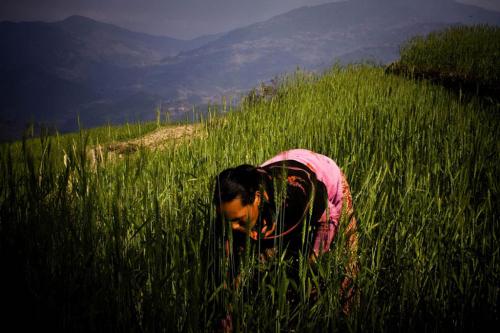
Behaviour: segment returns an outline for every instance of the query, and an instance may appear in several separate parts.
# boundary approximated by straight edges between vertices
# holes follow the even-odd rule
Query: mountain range
[[[252,87],[299,68],[318,72],[338,62],[342,64],[367,60],[385,64],[397,59],[400,45],[413,36],[420,35],[455,24],[500,24],[500,13],[494,12],[448,0],[351,0],[296,9],[273,18],[225,33],[184,40],[135,32],[80,16],[73,16],[58,22],[0,22],[0,39],[2,46],[0,57],[0,139],[6,139],[18,136],[28,121],[48,124],[62,131],[74,130],[77,126],[77,117],[84,126],[153,119],[158,106],[164,111],[169,111],[173,119],[182,119],[192,107],[220,101],[222,96],[232,96],[236,100]]]

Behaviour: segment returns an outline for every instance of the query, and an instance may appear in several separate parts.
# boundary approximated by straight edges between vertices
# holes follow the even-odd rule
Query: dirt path
[[[127,141],[109,144],[107,148],[108,152],[114,152],[119,154],[128,153],[136,151],[141,147],[147,148],[153,150],[165,148],[168,145],[176,142],[179,140],[187,139],[204,134],[201,131],[202,128],[200,124],[191,124],[187,125],[181,125],[173,127],[163,127],[147,134],[145,136]]]
[[[121,142],[114,142],[103,146],[99,145],[90,149],[88,153],[91,164],[95,165],[97,160],[103,160],[106,152],[107,159],[110,160],[123,157],[123,155],[133,153],[137,151],[141,148],[145,148],[153,150],[160,150],[179,142],[191,139],[192,138],[206,135],[203,126],[200,124],[190,124],[185,125],[162,127],[139,138]]]

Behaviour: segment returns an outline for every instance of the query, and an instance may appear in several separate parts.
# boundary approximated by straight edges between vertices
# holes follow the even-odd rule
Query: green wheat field
[[[180,332],[218,331],[219,322],[231,307],[235,332],[291,332],[466,331],[500,323],[500,105],[498,100],[445,88],[432,81],[388,73],[382,66],[360,64],[345,67],[335,66],[319,75],[299,71],[282,78],[270,94],[250,97],[235,106],[230,103],[213,106],[208,116],[200,118],[200,134],[176,140],[163,149],[142,148],[118,158],[105,150],[98,159],[89,159],[89,150],[103,144],[136,138],[165,125],[160,122],[85,130],[72,134],[31,138],[0,146],[0,247],[3,317],[20,330],[29,326],[69,332],[109,331]],[[250,256],[243,266],[244,278],[240,289],[224,288],[226,259],[215,231],[215,212],[211,202],[215,175],[226,168],[244,163],[258,164],[286,149],[305,148],[332,157],[346,174],[350,184],[359,231],[359,273],[355,280],[358,298],[348,315],[343,314],[339,288],[345,273],[345,240],[338,234],[333,249],[312,267],[302,258],[299,272],[291,278],[288,261],[282,258],[263,266]],[[447,30],[402,46],[401,62],[407,67],[432,65],[459,73],[475,73],[475,80],[500,85],[500,29],[482,26]],[[432,54],[459,50],[453,57]],[[440,37],[445,49],[434,47]]]

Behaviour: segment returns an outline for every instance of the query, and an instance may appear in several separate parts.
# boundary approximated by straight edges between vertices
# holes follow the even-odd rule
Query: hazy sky
[[[39,20],[44,21],[53,21],[60,20],[75,14],[86,16],[101,21],[115,24],[132,30],[180,38],[191,38],[206,34],[228,31],[232,29],[267,19],[275,15],[306,5],[315,5],[328,2],[334,2],[334,0],[0,0],[0,20],[23,21]],[[476,5],[495,10],[500,11],[500,0],[460,0],[460,2]]]

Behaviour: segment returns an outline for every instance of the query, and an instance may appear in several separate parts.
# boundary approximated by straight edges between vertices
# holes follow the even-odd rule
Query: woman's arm
[[[358,237],[357,222],[354,213],[353,205],[349,185],[345,176],[346,175],[342,175],[343,195],[343,199],[344,211],[347,215],[349,223],[344,232],[344,236],[346,240],[347,263],[346,268],[346,276],[342,282],[341,293],[343,300],[343,313],[348,314],[359,296],[359,294],[357,297],[354,283],[359,272],[358,251]]]
[[[344,232],[344,234],[346,241],[346,251],[348,256],[346,268],[346,275],[341,284],[341,296],[343,300],[343,311],[346,315],[350,313],[351,309],[354,304],[356,297],[355,293],[356,293],[354,282],[359,272],[358,253],[358,244],[357,223],[355,217],[351,216],[349,223]]]

